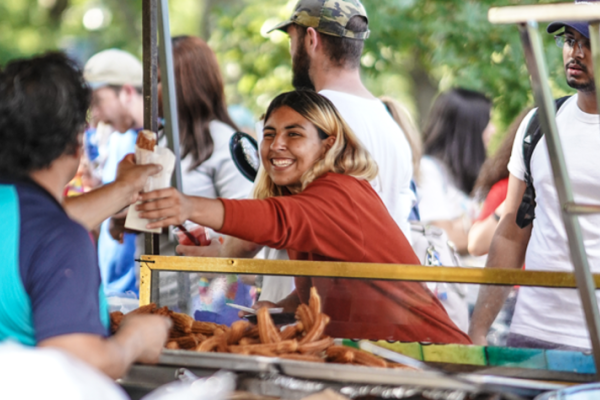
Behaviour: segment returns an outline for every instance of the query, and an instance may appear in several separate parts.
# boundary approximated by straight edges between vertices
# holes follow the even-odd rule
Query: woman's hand
[[[219,240],[213,239],[208,246],[189,246],[180,244],[176,248],[176,253],[184,256],[199,257],[221,257],[220,252],[223,246]]]
[[[158,220],[148,224],[147,228],[151,229],[165,227],[171,225],[179,225],[191,218],[193,211],[193,205],[190,198],[173,188],[168,188],[141,194],[141,198],[142,204],[137,205],[136,208],[140,213],[141,218],[152,220]]]

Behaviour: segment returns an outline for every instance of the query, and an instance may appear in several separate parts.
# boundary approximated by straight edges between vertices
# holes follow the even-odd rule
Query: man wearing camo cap
[[[297,88],[312,88],[332,101],[353,130],[375,159],[380,169],[379,176],[371,183],[380,196],[394,219],[409,239],[410,229],[408,218],[414,197],[410,189],[410,183],[412,176],[411,153],[409,145],[400,128],[390,116],[382,102],[370,93],[363,84],[360,77],[360,62],[365,39],[369,38],[368,20],[366,10],[358,0],[299,0],[290,19],[279,24],[270,31],[280,30],[289,34],[291,42],[291,51],[293,70],[293,85]]]
[[[412,175],[412,157],[409,145],[403,133],[381,102],[366,89],[360,78],[360,62],[365,40],[369,35],[367,12],[359,0],[299,0],[290,19],[281,23],[269,31],[280,30],[289,34],[291,42],[291,52],[293,68],[293,84],[295,88],[312,88],[333,102],[343,117],[371,154],[379,166],[379,175],[372,183],[391,215],[410,241],[410,228],[408,217],[415,198],[410,186]],[[177,252],[190,256],[252,257],[260,250],[259,246],[233,238],[227,238],[222,248],[217,244],[202,248],[179,246]],[[281,281],[279,277],[277,282],[270,282],[271,277],[265,277],[261,299],[276,302],[281,298],[268,296],[269,288],[279,288],[278,293],[291,286]],[[266,258],[286,259],[288,254],[269,249]]]

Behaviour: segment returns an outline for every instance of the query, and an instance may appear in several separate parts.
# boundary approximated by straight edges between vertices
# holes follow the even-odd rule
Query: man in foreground
[[[64,187],[74,176],[80,161],[86,117],[90,102],[90,90],[74,63],[61,53],[49,53],[43,56],[10,62],[0,76],[0,205],[0,254],[4,255],[0,267],[0,341],[14,340],[26,345],[61,349],[79,358],[113,378],[122,377],[133,362],[155,363],[167,338],[170,321],[158,316],[129,316],[115,335],[108,338],[108,310],[101,283],[94,246],[86,229],[69,218],[62,206]]]
[[[492,242],[486,267],[520,269],[525,262],[526,270],[573,272],[569,248],[544,136],[536,145],[529,165],[535,191],[535,222],[522,229],[516,224],[517,214],[527,186],[525,182],[526,163],[523,153],[524,136],[535,109],[523,121],[516,136],[509,165],[510,176],[505,208]],[[558,111],[556,120],[576,203],[600,204],[600,171],[597,160],[600,149],[600,133],[588,25],[577,22],[553,22],[548,27],[548,32],[552,33],[564,27],[564,31],[555,36],[557,44],[562,48],[567,83],[578,92],[566,101]],[[520,287],[507,345],[511,347],[582,350],[591,348],[579,296],[576,290],[533,287]],[[508,296],[511,287],[482,287],[473,315],[469,334],[475,344],[485,344],[488,330]],[[600,215],[579,217],[588,258],[592,273],[600,273]]]

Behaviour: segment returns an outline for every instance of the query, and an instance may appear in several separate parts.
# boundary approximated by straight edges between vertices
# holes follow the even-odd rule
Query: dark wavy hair
[[[49,167],[52,162],[64,154],[73,154],[79,145],[78,137],[85,129],[87,114],[91,99],[91,90],[86,83],[78,65],[64,54],[59,52],[50,52],[43,55],[27,59],[22,59],[11,61],[0,75],[0,173],[18,176],[26,176],[31,172]]]
[[[491,101],[484,95],[478,92],[459,88],[455,88],[439,95],[435,101],[429,115],[424,131],[424,154],[434,157],[447,166],[458,188],[467,194],[471,192],[486,157],[486,151],[482,137],[483,132],[490,120]]]
[[[473,190],[472,194],[484,200],[493,185],[501,180],[509,177],[508,165],[512,152],[514,140],[519,127],[526,116],[533,108],[529,107],[520,113],[510,125],[500,146],[492,157],[487,159],[483,165],[480,173]]]
[[[228,113],[226,106],[223,81],[216,57],[212,50],[202,39],[191,36],[179,36],[172,39],[180,135],[182,150],[182,158],[191,153],[193,160],[191,169],[195,168],[211,157],[214,149],[214,143],[209,128],[209,123],[214,120],[223,122],[238,130]]]

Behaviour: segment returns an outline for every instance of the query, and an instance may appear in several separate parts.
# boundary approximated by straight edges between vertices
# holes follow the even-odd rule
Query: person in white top
[[[516,223],[516,216],[526,188],[523,149],[523,139],[533,111],[525,119],[517,132],[509,165],[510,176],[505,209],[493,239],[486,268],[521,268],[524,262],[526,270],[539,270],[569,272],[573,271],[567,239],[544,136],[537,144],[531,158],[530,168],[535,192],[535,221],[521,230]],[[600,204],[600,164],[597,159],[600,152],[600,125],[598,115],[588,28],[587,23],[555,22],[548,26],[548,32],[552,33],[564,27],[564,31],[556,36],[557,42],[562,49],[567,83],[578,92],[563,104],[557,115],[557,126],[563,149],[568,173],[571,180],[575,203]],[[513,347],[525,347],[571,349],[590,349],[590,341],[577,290],[533,287],[521,287],[519,293],[507,345]],[[510,287],[489,287],[481,290],[472,318],[470,335],[474,343],[483,344],[490,325],[504,302]],[[593,273],[600,273],[600,215],[579,216],[588,261]]]
[[[332,6],[328,3],[316,5],[312,1],[300,0],[291,18],[273,29],[279,29],[289,34],[291,42],[290,49],[293,67],[293,85],[297,88],[312,88],[331,100],[379,165],[380,175],[371,183],[408,239],[410,237],[408,218],[415,197],[409,188],[412,175],[412,158],[409,145],[404,135],[381,102],[366,89],[360,78],[360,59],[364,44],[369,32],[366,12],[359,0],[341,0],[335,3],[343,3],[343,16],[333,20],[324,16],[337,14],[339,10],[327,8]],[[176,251],[192,256],[253,257],[261,248],[255,244],[228,238],[222,246],[216,243],[204,248],[179,246]]]
[[[202,39],[191,36],[178,36],[173,39],[173,50],[181,149],[182,190],[185,194],[210,198],[228,198],[239,199],[246,198],[251,191],[252,185],[236,168],[229,150],[229,142],[232,135],[238,130],[227,111],[222,78],[214,52],[210,48]]]
[[[461,254],[467,253],[467,235],[472,219],[476,218],[470,195],[480,170],[486,158],[485,139],[493,134],[495,129],[490,120],[491,102],[481,93],[465,89],[455,88],[439,95],[434,103],[424,130],[424,155],[421,160],[420,169],[420,176],[418,181],[419,207],[422,222],[432,224],[444,229]]]
[[[209,198],[244,199],[250,194],[253,184],[243,176],[234,163],[229,148],[230,139],[238,129],[227,111],[223,81],[215,54],[205,41],[195,36],[176,36],[172,40],[181,152],[182,192],[187,195]],[[189,274],[191,297],[188,302],[191,312],[200,312],[197,319],[215,318],[216,322],[229,324],[237,318],[237,311],[225,306],[226,294],[239,294],[235,300],[245,306],[250,306],[250,287],[243,281],[232,276],[207,277],[196,274]],[[161,282],[161,297],[165,304],[173,304],[176,300],[173,296],[181,296],[176,287],[176,275],[163,274],[165,278]],[[162,97],[162,87],[159,82],[159,97]],[[207,287],[201,289],[201,278]]]

